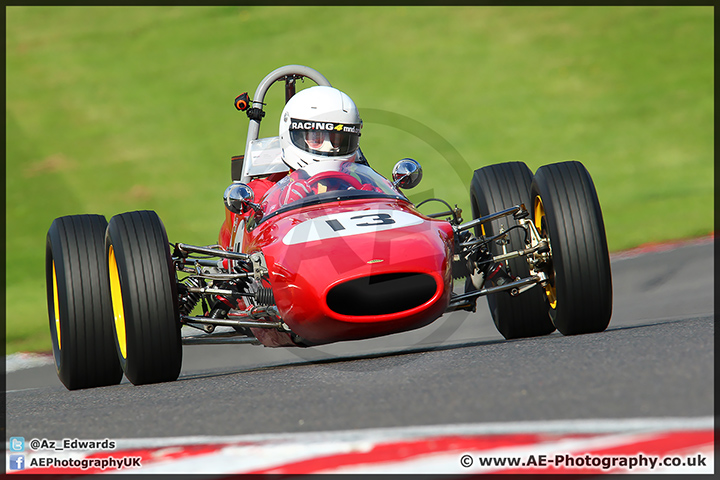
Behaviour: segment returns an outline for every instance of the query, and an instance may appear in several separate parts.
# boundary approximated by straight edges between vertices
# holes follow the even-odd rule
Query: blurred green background
[[[224,215],[220,196],[230,181],[230,156],[243,153],[248,119],[232,107],[236,94],[253,91],[268,72],[285,64],[303,64],[315,68],[354,99],[365,122],[361,144],[373,167],[387,176],[398,159],[411,156],[422,162],[426,177],[417,189],[459,204],[470,218],[468,187],[472,170],[493,163],[522,160],[533,170],[544,164],[568,160],[583,161],[593,176],[602,206],[611,250],[626,249],[643,243],[700,236],[713,231],[714,13],[712,7],[62,7],[6,7],[6,236],[7,351],[49,350],[44,277],[45,234],[57,216],[84,213],[114,214],[137,209],[155,209],[166,225],[170,239],[195,244],[214,244]],[[271,89],[261,136],[275,136],[284,98],[282,86]]]

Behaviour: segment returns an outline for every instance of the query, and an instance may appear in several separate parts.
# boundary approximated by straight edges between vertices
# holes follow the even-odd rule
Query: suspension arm
[[[208,287],[190,287],[186,287],[188,292],[192,293],[196,293],[206,295],[219,295],[229,297],[255,297],[255,293],[248,292],[244,292],[236,291],[228,289],[223,289]]]
[[[543,253],[550,249],[545,241],[541,241],[540,243],[534,246],[529,247],[523,250],[519,250],[498,255],[493,257],[493,261],[497,262],[501,262],[509,259],[521,256],[526,256],[532,253],[537,252]]]
[[[458,295],[452,297],[450,305],[446,311],[452,311],[466,308],[472,300],[478,297],[509,290],[511,295],[515,296],[521,293],[521,288],[529,285],[533,286],[547,279],[543,273],[518,280],[499,286],[486,288],[479,290]]]
[[[212,248],[189,245],[181,243],[177,243],[177,248],[182,252],[190,253],[191,252],[204,254],[217,257],[226,258],[233,260],[238,260],[247,261],[250,259],[250,255],[245,253],[229,251],[223,250],[219,248]]]
[[[522,210],[525,210],[523,205],[519,205],[491,214],[473,220],[465,223],[457,227],[457,231],[464,231],[482,224],[496,219],[510,215],[514,215]]]
[[[284,331],[287,329],[282,321],[266,321],[246,320],[224,319],[219,319],[207,317],[201,317],[181,315],[181,321],[184,322],[221,326],[260,328],[273,329]],[[252,318],[248,316],[247,318]]]
[[[218,336],[218,334],[211,334],[209,335],[190,336],[182,337],[181,340],[183,345],[197,345],[220,344],[239,344],[262,345],[256,338],[238,335],[230,336]]]

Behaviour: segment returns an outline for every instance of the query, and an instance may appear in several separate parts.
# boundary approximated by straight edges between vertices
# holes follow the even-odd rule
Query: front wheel
[[[178,379],[182,361],[182,351],[176,278],[164,225],[154,211],[135,211],[113,216],[109,223],[105,239],[114,320],[115,344],[119,360],[126,377],[135,385],[172,381]]]
[[[73,215],[58,218],[53,221],[48,231],[46,245],[46,269],[47,299],[51,337],[58,376],[64,385],[70,390],[119,384],[122,378],[122,370],[114,352],[112,326],[113,315],[110,302],[110,290],[104,252],[104,238],[107,222],[103,215]]]
[[[540,167],[534,177],[531,188],[534,224],[550,245],[550,258],[543,269],[550,278],[544,287],[550,316],[556,328],[564,335],[592,333],[605,330],[609,323],[612,311],[612,287],[610,263],[603,218],[595,187],[588,171],[580,162],[570,161]]]
[[[473,219],[522,204],[529,208],[530,202],[530,187],[532,180],[532,173],[524,162],[507,162],[488,166],[475,170],[472,178],[470,191]],[[542,291],[535,287],[513,298],[506,292],[487,295],[488,305],[494,322],[499,332],[507,339],[540,336],[550,334],[555,329],[548,315]],[[525,249],[523,230],[519,230],[517,221],[511,216],[495,220],[476,228],[476,236],[491,236],[513,229],[508,235],[508,251]],[[528,263],[523,257],[508,260],[507,265],[514,276],[525,278],[530,275]],[[504,253],[500,245],[494,242],[490,246],[492,254],[497,255]]]

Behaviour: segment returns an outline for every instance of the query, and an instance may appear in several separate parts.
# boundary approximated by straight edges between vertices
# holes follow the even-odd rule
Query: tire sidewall
[[[47,235],[46,244],[46,280],[49,323],[54,359],[57,373],[63,384],[67,386],[71,381],[67,370],[63,368],[67,361],[66,356],[74,347],[69,323],[68,298],[65,258],[67,253],[62,251],[64,247],[58,231],[60,219],[56,219],[52,223]],[[58,339],[55,316],[59,316],[60,324],[60,339]],[[55,279],[57,283],[57,292],[54,291],[53,278],[53,261],[55,266]],[[56,293],[58,298],[58,312],[55,311],[54,294]],[[60,348],[62,344],[65,348]]]
[[[546,237],[550,245],[552,253],[552,283],[555,288],[557,297],[561,296],[561,292],[565,292],[565,288],[564,251],[561,242],[552,240],[559,238],[559,234],[554,216],[555,208],[555,200],[549,192],[543,176],[543,170],[539,170],[533,180],[531,188],[531,199],[534,216],[534,208],[536,200],[539,196],[543,203],[545,214],[545,227],[548,231],[539,233],[541,234],[546,233]],[[558,300],[557,304],[557,308],[552,308],[546,294],[544,294],[544,302],[548,311],[550,318],[557,328],[558,311],[562,312],[563,306],[563,302]]]
[[[106,231],[105,240],[105,248],[106,262],[108,262],[108,268],[111,268],[109,264],[109,250],[112,245],[117,267],[120,286],[122,291],[127,282],[127,272],[125,268],[125,262],[120,260],[121,257],[124,261],[124,253],[122,247],[122,242],[113,243],[113,236],[119,237],[119,233],[115,227],[115,223],[112,218]],[[127,341],[127,331],[130,326],[128,325],[127,318],[125,318],[126,344],[126,356],[122,356],[116,323],[116,313],[113,305],[113,337],[115,341],[116,352],[123,371],[127,376],[128,366],[127,357],[130,357],[130,346]],[[123,293],[122,298],[124,312],[129,312],[130,306],[127,297]]]

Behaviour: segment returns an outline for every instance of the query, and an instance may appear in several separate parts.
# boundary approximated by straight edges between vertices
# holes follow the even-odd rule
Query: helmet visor
[[[330,122],[322,122],[291,119],[289,134],[291,142],[297,147],[304,151],[325,156],[343,156],[351,154],[357,150],[361,124],[341,124]]]

